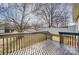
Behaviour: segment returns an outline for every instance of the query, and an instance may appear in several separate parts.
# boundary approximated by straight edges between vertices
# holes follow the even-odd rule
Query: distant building
[[[10,24],[5,24],[1,22],[0,23],[0,33],[7,33],[11,32],[11,30],[9,26],[8,25]]]

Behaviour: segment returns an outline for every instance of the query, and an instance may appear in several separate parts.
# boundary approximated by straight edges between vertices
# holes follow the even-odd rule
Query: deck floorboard
[[[17,51],[9,54],[10,55],[75,55],[75,54],[70,52],[70,51],[65,48],[65,47],[64,45],[61,49],[59,42],[54,41],[50,40],[45,40],[45,41],[38,43],[35,44],[30,46]]]

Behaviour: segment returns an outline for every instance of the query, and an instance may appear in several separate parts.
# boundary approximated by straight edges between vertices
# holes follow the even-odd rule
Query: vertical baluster
[[[73,34],[73,48],[75,43],[74,40],[75,42],[74,36]]]
[[[67,34],[68,45],[69,45],[69,36]]]
[[[28,39],[29,39],[29,34],[27,34],[27,36],[25,37],[25,39],[24,39],[24,47],[25,47],[25,44],[27,44],[25,43],[25,40],[27,43],[29,43],[29,40],[27,40],[27,37],[28,37]],[[27,41],[28,41],[28,42]],[[28,45],[29,45],[29,44]]]
[[[67,43],[69,46],[69,40],[67,35]]]
[[[73,35],[71,35],[71,47],[73,47]]]
[[[12,36],[13,37],[12,42],[12,53],[14,50],[14,37]]]
[[[20,50],[21,48],[21,40],[22,36],[20,36]]]
[[[69,37],[68,36],[69,42],[69,47],[70,45],[70,35],[68,35]]]
[[[68,36],[66,36],[67,38],[66,37],[67,41],[67,46],[69,43]]]
[[[30,44],[33,45],[31,44],[35,42],[32,42],[32,35],[34,35],[30,33]],[[32,52],[31,51],[31,47],[30,50],[31,54]]]
[[[20,40],[21,36],[20,35],[18,41],[19,39],[19,51],[20,49]]]
[[[70,34],[70,47],[72,44],[72,36]]]
[[[24,44],[28,38],[25,40],[26,37],[25,34],[22,40],[22,43],[24,49]],[[23,42],[24,42],[24,43],[23,44]]]
[[[40,40],[35,40],[35,42],[34,43],[40,42],[38,41]],[[33,34],[32,33],[32,35],[33,35]]]
[[[30,44],[30,32],[29,34],[29,46]]]
[[[66,34],[66,43],[68,46],[68,36]]]
[[[76,49],[77,47],[77,52],[79,52],[79,41],[77,36],[77,45]]]
[[[16,37],[16,49],[18,50],[19,45],[18,42],[18,34]]]
[[[22,39],[22,44],[24,49],[24,45],[26,40],[25,41],[26,37],[24,34],[24,39]]]
[[[30,44],[30,33],[29,35],[29,46]]]
[[[77,43],[78,53],[79,51],[79,36],[77,36]]]
[[[64,44],[66,44],[66,35],[64,35]]]
[[[75,49],[76,47],[76,34],[75,36]]]
[[[71,44],[70,39],[71,41],[70,34],[69,37],[69,47]]]
[[[3,40],[3,56],[4,54],[4,50],[5,52],[4,45],[4,37]]]
[[[23,36],[20,36],[19,40],[20,38],[20,50],[21,48],[21,37]]]
[[[27,42],[26,45],[29,46],[29,32],[26,37],[25,35],[25,41]],[[27,38],[27,39],[26,40],[26,38]]]
[[[69,34],[69,46],[71,45],[71,41],[70,43],[71,38]]]
[[[73,46],[73,42],[74,38],[73,40],[73,34],[72,37],[72,48]]]
[[[17,49],[17,36],[15,36],[16,38],[16,51]]]
[[[66,34],[64,38],[65,42],[64,40],[65,44],[67,44],[67,36]]]
[[[10,54],[12,51],[12,47],[11,36],[10,39]]]
[[[20,37],[20,50],[21,48],[21,44],[22,34]]]
[[[8,37],[6,37],[7,39],[6,38],[7,42],[7,55],[8,53]]]
[[[36,43],[40,41],[41,40],[36,40],[35,44]],[[32,35],[33,35],[33,34],[32,33]]]
[[[31,34],[29,34],[30,42],[30,46],[31,44]]]
[[[29,43],[31,46],[31,34],[29,32],[29,40],[30,38]],[[30,51],[31,53],[31,49],[30,47]]]
[[[16,50],[16,35],[15,37],[15,52]]]
[[[23,48],[23,45],[24,41],[23,43],[24,38],[24,34],[21,40],[21,48]]]
[[[24,40],[24,34],[21,39],[21,50],[23,47],[23,43],[26,42],[22,40]]]
[[[20,50],[22,46],[21,42],[22,44],[22,36],[21,34],[20,43]]]
[[[62,39],[62,43],[65,44],[65,35],[63,33]]]
[[[19,35],[17,38],[17,44],[18,42],[17,46],[18,44],[18,50],[19,48]]]
[[[67,45],[68,45],[68,36],[66,34]]]
[[[14,41],[14,37],[12,37],[12,53],[14,49],[13,48]]]
[[[65,39],[65,44],[67,44],[67,36],[65,34],[64,41]]]
[[[69,44],[69,35],[68,37],[68,46]]]

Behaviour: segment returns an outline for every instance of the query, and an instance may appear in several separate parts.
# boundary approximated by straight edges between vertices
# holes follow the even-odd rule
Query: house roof
[[[2,30],[7,26],[10,24],[6,23],[7,24],[0,22],[0,23],[0,30]]]

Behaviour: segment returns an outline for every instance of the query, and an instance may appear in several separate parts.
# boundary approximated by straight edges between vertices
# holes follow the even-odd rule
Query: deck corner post
[[[52,34],[51,33],[47,33],[47,39],[53,40],[52,39]]]
[[[50,40],[52,40],[52,34],[50,34]]]
[[[60,46],[62,49],[63,45],[63,40],[62,33],[59,32],[60,40]]]
[[[60,35],[60,44],[64,43],[63,42],[63,39],[62,34],[58,34]]]

